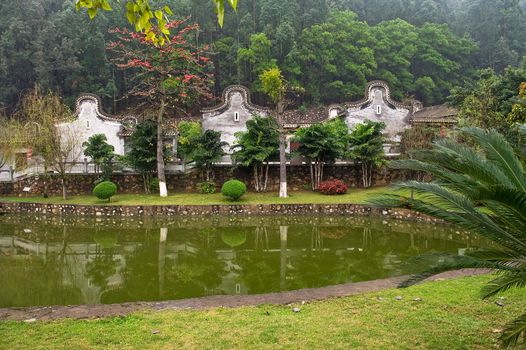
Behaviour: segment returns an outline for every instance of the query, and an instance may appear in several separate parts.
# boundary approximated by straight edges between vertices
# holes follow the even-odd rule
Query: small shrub
[[[242,182],[238,180],[230,180],[226,182],[225,182],[222,187],[221,189],[221,193],[226,197],[233,201],[236,201],[240,199],[246,192],[246,185]]]
[[[204,194],[212,194],[216,192],[216,184],[212,181],[206,181],[204,182],[198,183],[197,186],[199,193]]]
[[[321,183],[319,187],[319,191],[323,194],[328,195],[338,195],[347,193],[348,187],[340,180],[328,180],[330,181],[325,181]]]
[[[108,201],[110,201],[112,196],[114,196],[117,192],[117,185],[110,181],[104,181],[95,186],[93,190],[93,194],[98,198],[102,200],[108,199]]]

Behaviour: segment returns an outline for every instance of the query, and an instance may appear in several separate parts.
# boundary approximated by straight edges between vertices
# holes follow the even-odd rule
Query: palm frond
[[[506,272],[502,275],[494,279],[484,286],[482,289],[483,298],[486,299],[491,297],[497,294],[505,291],[511,288],[522,288],[526,286],[526,270],[514,272]]]
[[[493,131],[488,131],[478,128],[465,128],[461,130],[466,134],[471,136],[485,152],[487,158],[493,161],[496,166],[500,168],[515,185],[524,192],[526,192],[526,177],[521,162],[515,155],[513,149],[503,136],[497,132]]]
[[[479,269],[492,269],[496,268],[496,264],[487,261],[481,260],[466,256],[450,255],[445,255],[444,253],[443,258],[447,257],[450,261],[438,265],[416,274],[413,274],[398,285],[399,288],[407,288],[423,281],[433,276],[444,272],[468,268]]]
[[[481,250],[470,250],[466,251],[465,255],[477,259],[489,261],[498,264],[500,269],[507,271],[516,271],[524,268],[526,264],[526,257],[523,253],[518,253],[512,250],[496,249],[483,249]]]
[[[523,314],[514,320],[508,323],[505,327],[502,334],[499,338],[501,342],[501,348],[510,348],[514,346],[519,342],[521,338],[524,339],[526,338],[526,314]]]

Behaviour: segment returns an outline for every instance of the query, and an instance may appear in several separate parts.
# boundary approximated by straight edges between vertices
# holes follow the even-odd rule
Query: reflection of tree
[[[99,249],[98,249],[97,254],[94,259],[86,264],[86,277],[90,279],[93,284],[99,287],[102,292],[107,288],[109,278],[115,274],[117,262],[114,258],[114,247],[117,243],[117,237],[116,232],[104,230],[97,230],[94,236],[94,240],[97,244]]]
[[[224,264],[218,257],[216,252],[206,248],[208,240],[196,235],[192,238],[188,238],[184,245],[191,248],[184,251],[171,252],[167,247],[164,258],[161,262],[159,254],[163,251],[159,246],[166,243],[169,248],[169,243],[163,242],[148,235],[143,244],[137,246],[136,250],[126,258],[126,265],[122,271],[123,283],[120,288],[105,293],[102,297],[102,303],[111,303],[127,301],[147,301],[167,299],[176,299],[202,296],[217,288],[221,283],[224,272]],[[163,280],[162,294],[160,288],[161,280]],[[164,261],[164,268],[159,269],[159,267]]]
[[[252,253],[254,252],[240,253],[235,262],[241,267],[240,278],[248,289],[250,294],[274,292],[280,290],[280,262],[279,255],[269,252],[259,252]]]
[[[32,256],[29,257],[13,259],[9,257],[0,257],[0,279],[1,283],[0,292],[0,307],[15,307],[39,305],[58,305],[79,304],[83,302],[80,290],[74,286],[68,286],[64,285],[63,276],[63,265],[61,257],[57,255],[50,255],[45,260],[41,258]]]
[[[290,262],[293,267],[287,271],[288,278],[286,288],[290,290],[293,289],[307,288],[338,284],[348,281],[349,275],[349,263],[346,256],[337,256],[334,251],[312,251],[297,257],[292,257]]]
[[[112,249],[104,249],[102,253],[97,255],[94,259],[86,264],[86,277],[90,279],[93,284],[99,287],[101,291],[106,290],[109,278],[116,273],[116,266],[117,262],[113,256]]]
[[[224,264],[218,257],[216,252],[200,250],[196,253],[179,253],[177,259],[168,259],[166,265],[166,297],[170,299],[177,299],[201,296],[208,294],[216,290],[221,283],[225,268]]]

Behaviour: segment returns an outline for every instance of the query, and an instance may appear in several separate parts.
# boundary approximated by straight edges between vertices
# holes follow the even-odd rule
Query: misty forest
[[[507,100],[518,95],[519,84],[526,79],[525,55],[526,23],[526,0],[520,0],[369,0],[292,0],[244,0],[239,2],[237,12],[227,8],[223,29],[219,26],[210,1],[206,0],[155,1],[155,6],[169,5],[176,17],[199,25],[194,41],[210,59],[210,87],[216,97],[229,84],[243,84],[251,89],[255,102],[267,104],[258,76],[266,69],[275,66],[281,69],[288,80],[304,89],[298,107],[342,102],[361,98],[367,82],[376,79],[386,80],[392,87],[394,97],[400,100],[416,98],[427,104],[450,102],[462,105],[466,96],[484,87],[498,92],[497,100],[504,101],[495,108],[505,116],[510,113],[513,104]],[[22,94],[37,84],[42,88],[61,94],[72,107],[80,92],[90,92],[101,96],[106,110],[119,113],[131,107],[130,100],[121,98],[132,80],[129,73],[115,68],[107,44],[116,38],[112,28],[129,26],[123,9],[116,5],[114,11],[101,13],[92,21],[84,13],[75,11],[74,1],[54,0],[3,1],[0,5],[0,105],[2,115],[13,115]]]

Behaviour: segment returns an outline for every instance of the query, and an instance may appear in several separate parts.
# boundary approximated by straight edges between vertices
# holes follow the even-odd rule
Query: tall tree
[[[384,150],[383,145],[384,141],[383,132],[385,128],[385,124],[371,121],[366,119],[365,122],[357,124],[351,132],[349,139],[349,148],[348,157],[359,162],[361,164],[362,174],[362,180],[364,188],[372,187],[372,177],[373,171],[376,166],[381,165],[384,160]]]
[[[279,156],[279,128],[275,119],[271,117],[261,117],[256,115],[247,122],[247,131],[236,133],[236,143],[232,148],[234,151],[232,155],[232,159],[238,166],[251,167],[253,171],[255,190],[258,192],[265,192],[267,189],[269,166],[269,162]]]
[[[205,181],[211,181],[213,177],[213,168],[214,164],[220,161],[225,154],[224,147],[228,145],[228,143],[221,141],[221,136],[220,132],[206,129],[196,141],[195,149],[192,153],[192,163],[194,163],[197,168],[201,170]]]
[[[24,139],[37,157],[35,157],[41,164],[44,170],[43,174],[45,183],[43,195],[47,197],[49,170],[56,172],[61,180],[63,200],[67,200],[67,179],[69,172],[82,153],[82,149],[78,139],[78,131],[70,123],[74,118],[74,114],[63,102],[59,96],[51,92],[45,93],[37,86],[23,97],[20,107],[20,113],[27,123]]]
[[[288,55],[285,65],[285,70],[291,77],[291,81],[305,88],[308,98],[322,102],[340,102],[362,96],[364,87],[369,79],[373,76],[377,66],[374,54],[374,40],[369,27],[366,23],[357,21],[354,12],[336,12],[331,15],[329,21],[304,30],[297,45]]]
[[[295,134],[293,140],[299,143],[298,153],[305,157],[307,161],[310,165],[311,183],[312,190],[318,190],[320,184],[323,180],[323,174],[324,166],[329,163],[333,163],[339,158],[343,158],[347,150],[348,140],[348,128],[344,121],[340,119],[336,119],[327,122],[314,124],[308,127],[298,129]]]
[[[291,89],[288,83],[284,78],[279,68],[273,68],[266,70],[259,76],[262,84],[262,91],[267,94],[275,105],[274,112],[279,128],[279,146],[280,176],[280,187],[279,194],[280,198],[288,197],[287,188],[287,182],[286,165],[287,161],[286,156],[286,135],[284,127],[284,119],[283,115],[285,110],[290,102],[286,95]]]
[[[143,179],[143,184],[145,193],[150,193],[152,185],[152,174],[155,171],[157,163],[157,125],[151,120],[145,120],[137,125],[130,137],[128,145],[128,150],[123,159],[124,162],[129,165],[141,175]]]
[[[185,113],[188,107],[206,97],[210,97],[208,81],[209,75],[206,71],[209,60],[201,49],[200,49],[186,39],[198,30],[198,25],[186,25],[185,21],[177,21],[166,24],[175,33],[164,46],[157,46],[142,36],[124,29],[114,29],[119,39],[108,44],[108,48],[118,57],[114,60],[118,68],[135,72],[133,79],[133,85],[127,93],[128,98],[132,96],[142,103],[143,109],[148,113],[154,112],[157,125],[157,168],[160,196],[164,197],[168,196],[165,173],[165,165],[163,156],[164,140],[163,130],[165,114],[170,110],[175,113]],[[154,111],[150,110],[153,105]]]
[[[113,171],[113,161],[115,156],[114,151],[114,147],[107,142],[107,138],[105,134],[96,134],[89,137],[88,141],[85,142],[81,145],[85,148],[83,152],[85,156],[90,157],[95,164],[96,168],[96,172],[102,171],[102,180],[109,180],[110,176]]]

